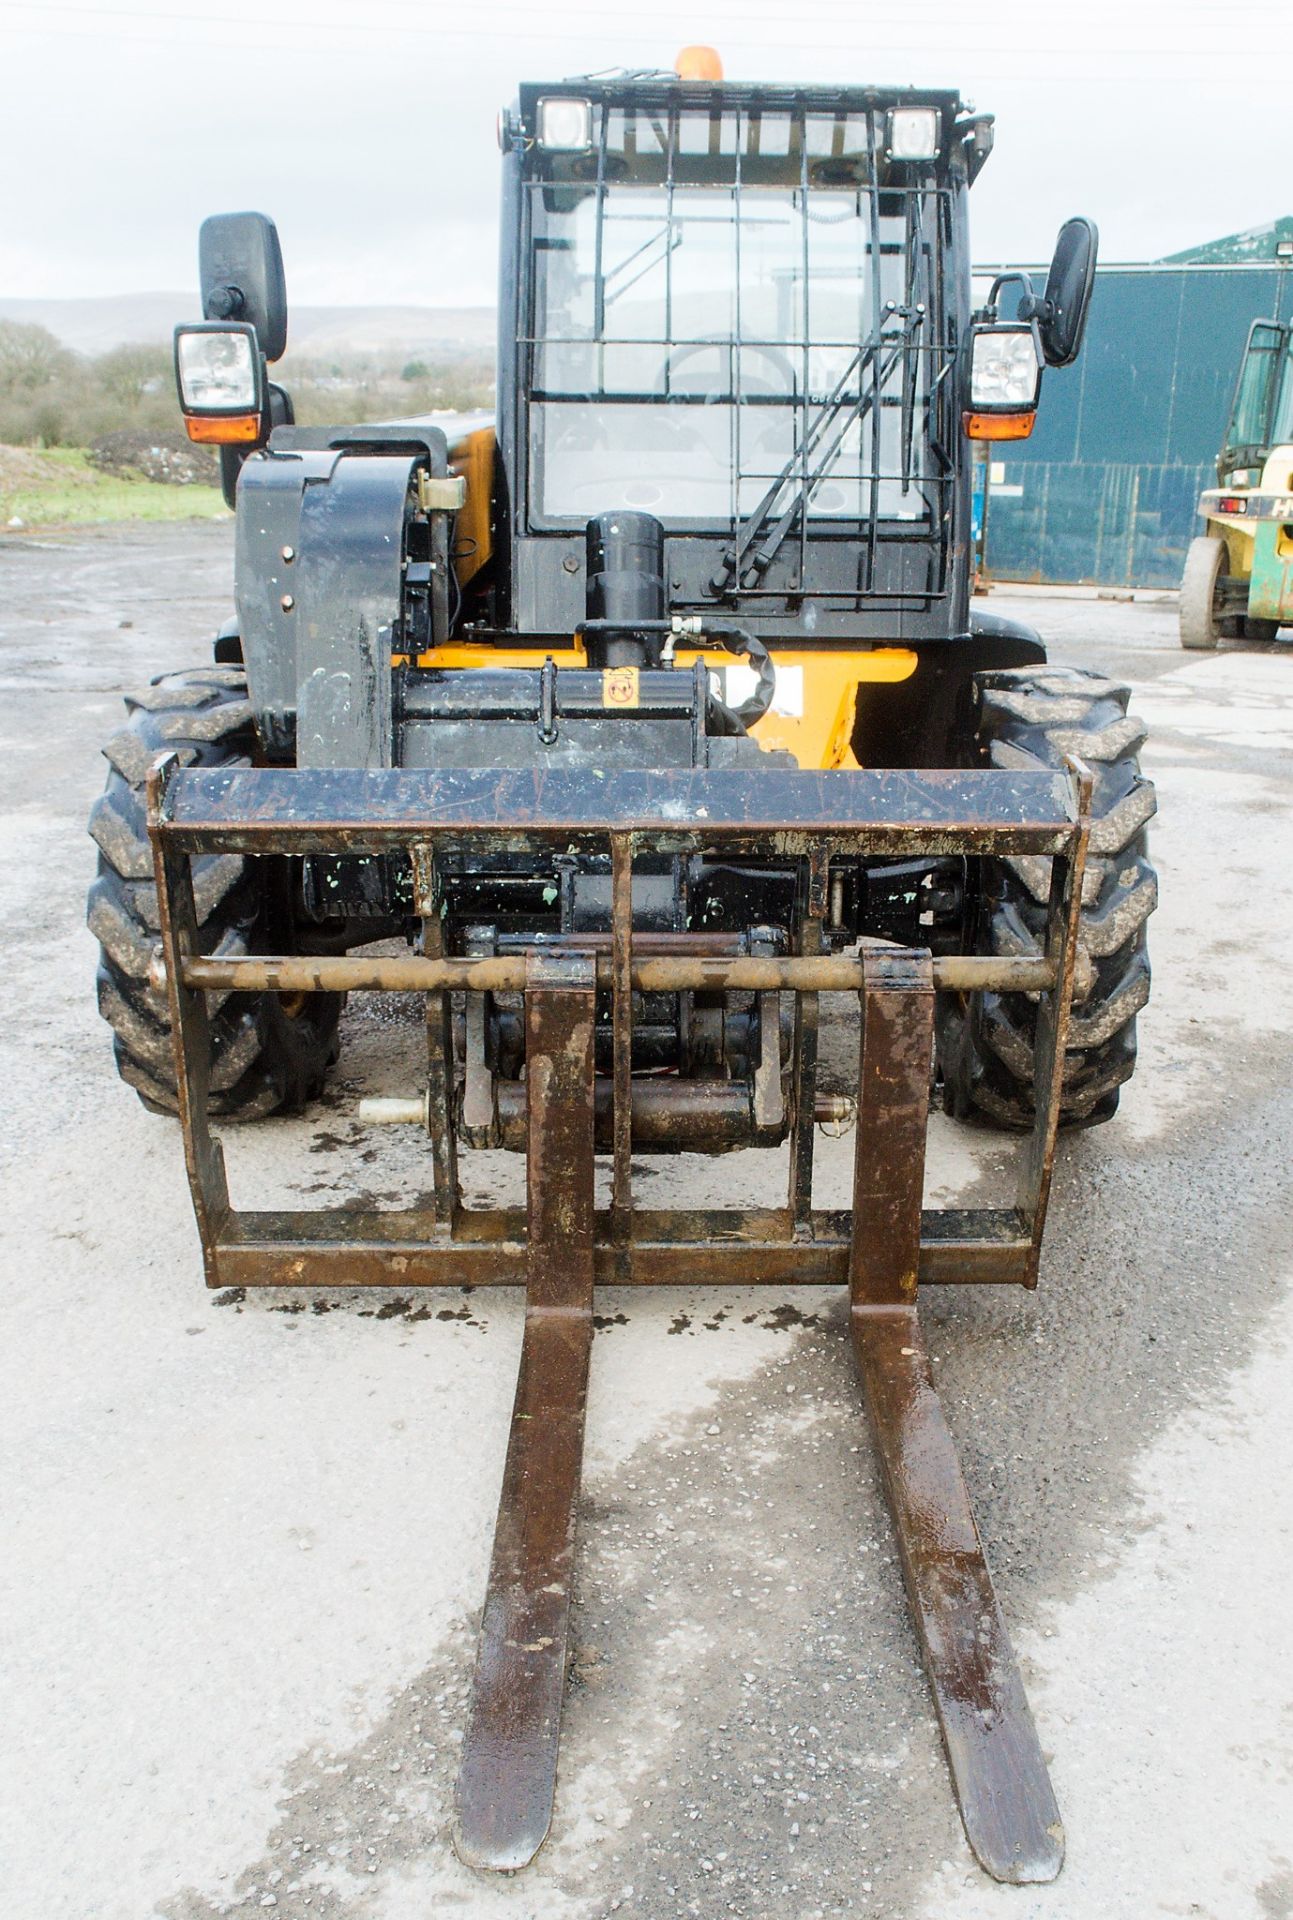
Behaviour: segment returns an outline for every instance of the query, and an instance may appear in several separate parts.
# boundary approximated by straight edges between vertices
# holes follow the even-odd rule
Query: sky
[[[970,196],[975,260],[1045,261],[1061,220],[1078,211],[1097,220],[1104,260],[1150,259],[1293,211],[1287,147],[1291,113],[1281,5],[1269,0],[1219,7],[1201,0],[1084,0],[1056,9],[1023,0],[912,0],[883,7],[865,0],[663,0],[623,7],[612,0],[349,0],[0,0],[0,299],[96,296],[196,286],[196,230],[207,212],[253,207],[274,215],[283,241],[290,295],[304,303],[491,305],[496,274],[497,114],[522,79],[542,81],[619,66],[668,68],[684,43],[715,45],[731,78],[950,85],[997,118],[996,149]]]

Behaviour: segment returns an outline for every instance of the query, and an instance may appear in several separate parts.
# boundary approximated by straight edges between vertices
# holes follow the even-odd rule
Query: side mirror
[[[246,212],[213,216],[203,221],[199,238],[200,277],[204,316],[207,320],[243,322],[254,327],[260,350],[270,363],[279,359],[285,350],[287,335],[287,305],[283,261],[276,226],[261,213]]]
[[[1098,233],[1093,221],[1079,216],[1066,221],[1059,233],[1043,297],[1021,304],[1020,315],[1036,319],[1046,365],[1058,368],[1067,366],[1077,359],[1081,346],[1094,282],[1098,248]]]

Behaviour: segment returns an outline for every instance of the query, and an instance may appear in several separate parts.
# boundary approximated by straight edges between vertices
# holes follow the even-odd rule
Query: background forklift
[[[1198,650],[1214,648],[1222,637],[1273,642],[1281,626],[1293,625],[1293,327],[1271,320],[1254,321],[1243,354],[1224,446],[1217,461],[1219,488],[1203,492],[1199,509],[1207,530],[1190,543],[1180,589],[1180,637],[1183,648]]]

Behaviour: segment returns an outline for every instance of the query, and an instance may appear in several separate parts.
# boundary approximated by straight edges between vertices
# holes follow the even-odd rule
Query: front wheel
[[[1227,553],[1225,542],[1214,536],[1200,536],[1193,539],[1188,550],[1179,595],[1179,628],[1181,645],[1188,650],[1214,650],[1224,630],[1222,617],[1219,611],[1220,583],[1226,567]]]
[[[1063,1071],[1060,1118],[1065,1125],[1088,1125],[1110,1118],[1136,1063],[1136,1016],[1148,1000],[1150,980],[1145,924],[1157,903],[1157,880],[1146,851],[1146,824],[1156,810],[1154,787],[1140,774],[1138,754],[1146,729],[1126,712],[1130,690],[1092,671],[1045,666],[976,674],[979,757],[993,767],[1027,770],[1060,770],[1070,754],[1088,763],[1094,775],[1091,833],[1084,879],[1075,982]],[[1037,997],[1021,993],[939,994],[936,1009],[939,1063],[946,1111],[1015,1130],[1033,1125]],[[1043,856],[984,857],[966,951],[1023,957],[1043,950],[1052,862]]]
[[[177,1094],[168,1001],[149,981],[149,964],[160,933],[144,785],[149,767],[162,750],[175,751],[182,765],[210,768],[248,764],[256,737],[242,669],[218,666],[168,676],[127,700],[129,721],[103,748],[110,767],[107,785],[91,813],[90,832],[99,849],[98,871],[89,893],[87,919],[100,947],[97,981],[99,1009],[112,1030],[118,1071],[149,1110],[176,1112]],[[239,1121],[299,1107],[320,1093],[329,1064],[337,1057],[342,995],[246,993],[208,996],[211,1047],[209,1112]],[[274,885],[285,876],[280,862],[211,854],[193,862],[200,951],[230,956],[281,949],[289,914]]]

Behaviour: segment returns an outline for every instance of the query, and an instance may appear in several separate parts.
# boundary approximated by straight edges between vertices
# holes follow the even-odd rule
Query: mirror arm
[[[956,122],[954,131],[961,136],[961,148],[965,162],[967,184],[972,185],[992,151],[994,142],[994,117],[991,113],[977,114],[970,113],[969,117]]]
[[[1006,271],[996,276],[992,283],[986,307],[982,310],[985,317],[991,320],[997,319],[1001,288],[1012,282],[1018,283],[1024,290],[1020,304],[1019,317],[1025,319],[1033,318],[1032,312],[1024,310],[1035,298],[1032,280],[1028,274],[1020,269]]]
[[[211,289],[206,300],[204,317],[208,319],[246,319],[246,300],[242,289],[236,285],[229,284]]]
[[[254,448],[249,446],[226,445],[219,448],[222,492],[227,506],[232,512],[236,507],[237,480],[243,464]],[[275,427],[283,425],[292,426],[295,422],[294,406],[289,392],[282,385],[265,379],[266,408],[265,440]]]

